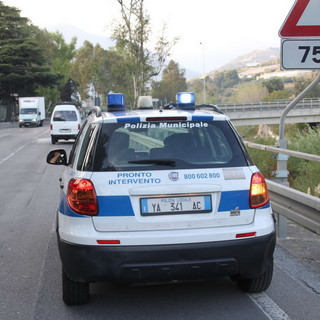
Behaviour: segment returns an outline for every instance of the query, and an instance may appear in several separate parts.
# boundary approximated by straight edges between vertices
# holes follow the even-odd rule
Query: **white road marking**
[[[264,293],[250,294],[249,295],[249,296],[258,307],[272,320],[290,320],[290,317],[272,300],[267,294],[263,292]]]
[[[16,150],[8,155],[8,156],[1,160],[0,161],[0,165],[11,158],[20,151],[29,145],[33,143],[37,142],[37,140],[41,140],[46,138],[39,139],[42,135],[47,134],[49,130],[46,130],[46,131],[37,136],[30,141],[25,144],[21,146]]]

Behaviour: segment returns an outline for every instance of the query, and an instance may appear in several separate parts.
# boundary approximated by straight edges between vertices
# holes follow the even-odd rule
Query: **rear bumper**
[[[249,278],[257,277],[265,271],[272,261],[276,240],[276,234],[272,233],[265,236],[247,239],[191,244],[165,245],[139,246],[90,246],[70,244],[61,240],[58,233],[58,243],[60,255],[64,269],[71,278],[76,281],[94,282],[103,281],[131,282],[186,280],[209,278],[220,276],[232,276],[239,275]]]
[[[78,134],[61,134],[57,135],[51,135],[52,138],[56,140],[63,140],[76,139],[77,135]]]
[[[39,121],[24,120],[20,120],[19,123],[20,126],[35,126],[39,124],[41,122]]]

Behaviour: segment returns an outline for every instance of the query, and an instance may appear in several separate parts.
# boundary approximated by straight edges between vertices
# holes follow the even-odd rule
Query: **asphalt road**
[[[265,293],[252,295],[244,293],[230,280],[225,278],[204,282],[180,283],[160,285],[131,286],[103,283],[90,285],[90,303],[84,306],[70,307],[65,306],[61,298],[61,266],[58,254],[54,227],[55,215],[59,194],[59,177],[64,167],[47,165],[45,160],[48,152],[55,148],[71,149],[72,144],[60,142],[54,146],[51,144],[48,124],[38,128],[18,128],[18,124],[0,124],[0,284],[0,320],[31,319],[116,319],[181,319],[185,320],[190,319],[300,319],[309,320],[319,319],[320,309],[320,237],[292,223],[290,225],[288,239],[279,240],[276,248],[274,277],[271,286]]]

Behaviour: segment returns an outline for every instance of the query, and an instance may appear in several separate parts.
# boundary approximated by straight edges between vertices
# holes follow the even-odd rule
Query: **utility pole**
[[[202,45],[203,53],[203,104],[206,104],[206,84],[205,67],[205,48],[203,42],[200,42],[200,45]]]

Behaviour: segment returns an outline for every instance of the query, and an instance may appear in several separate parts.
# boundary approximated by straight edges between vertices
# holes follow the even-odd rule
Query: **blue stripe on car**
[[[218,211],[228,211],[233,210],[238,207],[240,211],[241,210],[245,210],[250,209],[249,198],[249,190],[237,190],[239,191],[234,191],[222,192],[220,201]]]
[[[125,117],[121,118],[117,118],[117,121],[118,123],[127,122],[125,123],[130,122],[128,123],[133,122],[141,122],[141,121],[140,117]]]
[[[99,216],[134,216],[134,214],[133,210],[129,196],[99,196],[98,198],[99,210]]]
[[[192,117],[192,121],[212,121],[214,117],[212,116],[199,116],[195,115],[193,116]]]
[[[60,201],[59,206],[59,212],[63,214],[71,217],[84,218],[89,217],[84,215],[78,214],[71,209],[67,203],[66,196],[63,194]]]
[[[98,196],[99,216],[134,216],[134,212],[132,206],[131,201],[129,196]],[[249,198],[249,190],[240,190],[238,191],[230,191],[222,192],[218,210],[219,212],[230,211],[239,208],[239,210],[246,210],[250,209]],[[66,200],[62,200],[59,207],[59,211],[63,214],[74,217],[86,217],[75,213],[70,209],[66,202]],[[263,208],[266,208],[270,206],[268,202]]]

